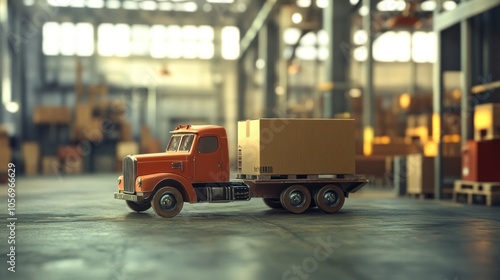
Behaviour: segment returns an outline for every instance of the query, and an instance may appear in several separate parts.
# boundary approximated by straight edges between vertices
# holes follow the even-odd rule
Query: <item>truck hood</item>
[[[186,163],[188,159],[189,154],[183,154],[161,153],[156,153],[152,154],[134,155],[137,160],[137,176],[152,174],[157,173],[171,173],[182,174],[185,168]],[[173,163],[178,163],[175,167]]]

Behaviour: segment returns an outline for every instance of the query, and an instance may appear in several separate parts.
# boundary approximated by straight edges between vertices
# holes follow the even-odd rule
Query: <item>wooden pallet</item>
[[[427,193],[406,193],[406,197],[412,198],[423,199],[430,199],[434,198],[434,192],[431,192]],[[442,194],[441,198],[444,199],[451,199],[453,190],[452,188],[444,188]]]
[[[307,179],[318,179],[320,175],[290,175],[286,174],[282,175],[257,175],[241,174],[237,174],[237,179],[258,180],[286,180]]]
[[[500,205],[500,182],[478,182],[457,180],[455,183],[453,193],[453,201],[458,202],[465,202],[469,204],[486,204],[487,206]]]

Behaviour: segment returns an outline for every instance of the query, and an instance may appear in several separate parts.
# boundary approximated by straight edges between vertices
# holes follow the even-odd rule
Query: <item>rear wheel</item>
[[[153,200],[153,209],[158,215],[166,218],[170,218],[175,216],[182,210],[183,206],[183,199],[181,193],[176,189],[172,187],[163,187],[154,195]]]
[[[282,209],[283,207],[282,203],[281,205],[280,199],[272,198],[263,198],[264,203],[269,207],[273,209]]]
[[[344,193],[342,189],[338,186],[334,185],[327,185],[323,187],[316,193],[315,192],[314,199],[318,208],[327,213],[334,213],[339,211],[342,207],[344,203],[345,199]]]
[[[151,208],[151,206],[152,206],[150,201],[146,201],[141,203],[137,203],[133,201],[128,201],[127,199],[126,203],[128,207],[134,211],[139,212],[140,212],[146,211]]]
[[[292,213],[297,213],[295,214],[301,213],[305,211],[309,208],[311,201],[311,196],[307,188],[301,185],[292,185],[283,191],[280,198],[281,203],[285,209]]]

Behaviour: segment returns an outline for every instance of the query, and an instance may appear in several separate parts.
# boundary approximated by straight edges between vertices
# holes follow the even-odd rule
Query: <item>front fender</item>
[[[178,182],[178,186],[173,187],[179,187],[183,188],[180,190],[184,197],[184,200],[188,202],[193,203],[197,202],[197,197],[194,188],[191,183],[191,182],[182,176],[172,173],[158,173],[154,174],[138,176],[136,180],[137,191],[146,193],[150,193],[152,196],[156,188],[162,182],[170,180]],[[138,186],[141,179],[143,180],[140,187]]]

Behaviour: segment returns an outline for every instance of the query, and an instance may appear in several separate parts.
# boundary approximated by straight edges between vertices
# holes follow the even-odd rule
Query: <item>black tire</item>
[[[327,213],[335,213],[339,211],[342,207],[344,203],[345,199],[344,191],[338,186],[334,185],[327,185],[323,187],[316,193],[315,192],[314,199],[318,208]]]
[[[146,201],[142,203],[137,203],[132,201],[128,201],[127,199],[126,203],[129,208],[136,212],[143,212],[149,210],[151,207],[152,206],[150,201]]]
[[[298,214],[304,212],[309,208],[311,201],[311,196],[307,188],[301,185],[292,185],[284,190],[281,194],[280,199],[281,203],[285,209],[292,213]]]
[[[152,203],[154,211],[160,216],[167,218],[171,218],[175,216],[182,210],[183,206],[183,198],[180,192],[176,189],[172,187],[163,187],[157,191],[153,198],[153,202]]]
[[[272,198],[263,198],[264,203],[269,207],[273,209],[283,209],[283,205],[281,204],[280,199]]]

